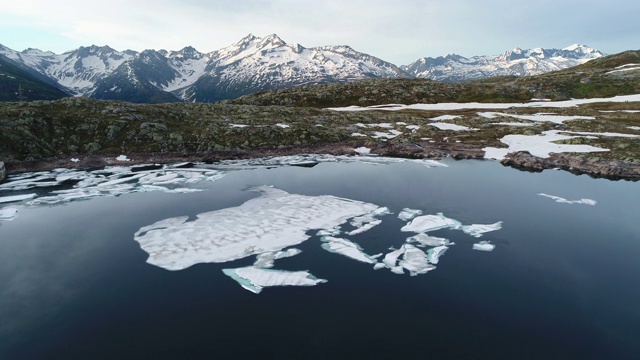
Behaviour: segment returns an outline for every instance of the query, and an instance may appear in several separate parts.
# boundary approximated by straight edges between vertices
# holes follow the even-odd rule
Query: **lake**
[[[294,158],[271,161],[229,162],[215,166],[178,164],[172,167],[126,167],[89,172],[60,171],[11,177],[0,192],[0,308],[0,359],[233,358],[342,358],[633,359],[640,350],[640,285],[640,185],[633,182],[603,180],[552,170],[541,173],[522,172],[491,161],[402,161],[398,159],[325,157],[314,166],[315,158]]]

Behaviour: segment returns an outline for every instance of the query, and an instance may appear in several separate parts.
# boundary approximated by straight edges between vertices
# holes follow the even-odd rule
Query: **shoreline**
[[[153,152],[149,153],[113,154],[96,154],[50,157],[41,159],[5,162],[6,176],[27,172],[50,171],[57,168],[91,169],[109,166],[121,166],[147,164],[164,164],[182,162],[196,162],[213,163],[224,160],[237,160],[254,158],[308,154],[353,155],[359,154],[353,149],[367,144],[342,143],[314,146],[299,146],[272,148],[263,148],[195,153]],[[593,159],[583,153],[578,154],[564,153],[554,153],[548,158],[535,157],[526,152],[516,152],[508,155],[499,162],[503,165],[525,171],[538,172],[548,169],[559,169],[576,174],[585,174],[595,178],[603,178],[611,180],[621,180],[636,181],[640,180],[640,162],[631,163],[622,161]],[[439,160],[448,157],[456,160],[469,159],[484,159],[484,150],[479,146],[460,143],[436,142],[437,143],[423,142],[419,143],[393,144],[378,144],[370,145],[371,153],[380,156],[415,159],[420,158]],[[127,160],[116,160],[119,155],[127,155]],[[74,157],[79,161],[72,161]],[[0,183],[5,179],[0,178]]]

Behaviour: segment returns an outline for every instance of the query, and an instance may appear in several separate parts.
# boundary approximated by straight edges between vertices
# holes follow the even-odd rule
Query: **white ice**
[[[417,216],[423,214],[422,210],[406,208],[404,208],[398,215],[398,219],[405,221],[407,221],[411,220]]]
[[[429,249],[427,252],[427,258],[430,264],[438,264],[440,256],[441,257],[445,253],[448,248],[447,246],[440,246]],[[405,255],[406,257],[406,252]]]
[[[480,242],[473,244],[473,250],[484,251],[490,251],[494,250],[495,246],[488,241],[480,241]]]
[[[185,217],[177,218],[172,226],[166,226],[164,221],[141,228],[133,237],[149,255],[148,263],[170,270],[180,270],[198,263],[224,262],[271,251],[276,251],[302,243],[310,237],[305,233],[312,229],[327,229],[342,224],[352,218],[372,212],[379,207],[373,204],[331,196],[310,196],[291,194],[281,190],[261,185],[254,190],[261,192],[262,196],[250,200],[239,206],[200,214],[192,221],[187,222]]]
[[[126,155],[120,155],[115,159],[118,161],[130,161]]]
[[[274,261],[279,259],[296,256],[302,252],[301,250],[295,248],[291,248],[284,251],[267,252],[257,255],[256,260],[253,265],[254,267],[263,268],[272,268],[274,265]]]
[[[10,196],[0,197],[0,204],[5,203],[15,202],[27,200],[30,200],[38,196],[34,193],[30,194],[18,195]]]
[[[419,234],[409,237],[406,240],[407,243],[415,243],[421,247],[427,246],[432,247],[446,245],[451,245],[455,244],[451,242],[448,239],[444,238],[431,236],[424,233],[419,233]]]
[[[414,246],[409,244],[402,245],[405,250],[403,254],[403,258],[400,262],[399,265],[403,268],[409,271],[410,275],[414,276],[427,273],[427,272],[435,269],[436,267],[429,262],[429,256],[422,251],[418,248]],[[436,261],[439,254],[434,256],[434,260]],[[443,254],[443,249],[438,252]]]
[[[481,237],[485,233],[500,230],[502,227],[503,222],[501,221],[492,224],[474,224],[466,226],[462,226],[462,231],[471,236],[476,237]]]
[[[597,201],[591,199],[587,199],[585,198],[578,200],[568,200],[564,198],[557,196],[547,194],[543,193],[539,193],[538,195],[552,199],[557,202],[559,203],[574,204],[582,204],[594,206],[597,204]]]
[[[633,130],[640,131],[640,126],[629,126],[626,128]]]
[[[372,264],[376,264],[378,261],[371,256],[365,253],[361,247],[357,244],[353,242],[346,239],[341,238],[337,238],[329,236],[322,237],[323,244],[320,246],[327,251],[345,256],[357,261]]]
[[[17,215],[18,210],[15,208],[0,208],[0,221],[10,221],[14,219]]]
[[[457,220],[445,217],[442,213],[438,213],[435,215],[429,215],[419,216],[415,218],[409,223],[401,228],[401,231],[406,232],[424,233],[427,232],[447,228],[455,229],[459,229],[462,225]]]
[[[258,295],[265,287],[282,286],[314,286],[328,281],[322,279],[318,279],[307,271],[290,271],[266,269],[250,266],[233,269],[222,269],[223,273],[238,282],[243,288],[252,292]]]

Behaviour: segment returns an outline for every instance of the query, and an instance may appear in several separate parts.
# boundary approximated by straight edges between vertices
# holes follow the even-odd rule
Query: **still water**
[[[336,161],[309,167],[291,166],[218,168],[221,175],[204,181],[179,184],[183,192],[122,192],[117,196],[95,196],[90,199],[29,205],[25,202],[0,204],[18,209],[16,219],[0,222],[0,359],[99,359],[148,358],[171,359],[204,358],[370,358],[569,359],[636,359],[640,350],[640,183],[603,180],[556,171],[537,173],[521,172],[490,161],[443,161],[446,167],[407,162],[380,164]],[[267,286],[259,295],[245,289],[221,270],[253,265],[256,255],[221,263],[201,263],[173,272],[146,262],[149,256],[133,238],[141,228],[169,218],[186,217],[193,222],[199,214],[237,207],[262,196],[248,188],[268,184],[279,190],[310,197],[328,195],[389,208],[389,214],[378,216],[382,223],[365,232],[339,236],[359,244],[363,253],[372,255],[400,249],[412,233],[399,230],[408,223],[396,217],[405,208],[421,210],[424,215],[440,213],[465,225],[502,223],[502,228],[476,237],[448,226],[427,233],[453,242],[432,271],[417,276],[401,275],[323,249],[317,230],[307,232],[309,239],[294,246],[301,253],[275,261],[275,270],[305,271],[327,282],[309,286]],[[66,185],[16,191],[0,191],[0,197],[34,193],[44,199],[52,189],[69,189]],[[540,192],[571,200],[592,199],[598,204],[556,202]],[[473,250],[473,245],[484,239],[496,246],[491,252]],[[228,226],[243,226],[231,221]]]

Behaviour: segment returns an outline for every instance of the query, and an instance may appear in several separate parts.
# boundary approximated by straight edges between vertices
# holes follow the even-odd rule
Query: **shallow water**
[[[314,167],[276,167],[229,171],[220,179],[179,186],[204,190],[192,193],[138,192],[54,205],[2,204],[20,210],[13,221],[0,221],[0,358],[221,358],[349,358],[358,357],[387,358],[448,357],[477,358],[634,358],[640,347],[636,338],[640,331],[640,287],[636,286],[640,268],[640,223],[638,219],[639,183],[594,179],[558,171],[522,172],[487,161],[444,161],[448,167],[430,167],[410,162],[375,165],[363,163],[322,163]],[[354,236],[339,235],[360,245],[367,254],[390,253],[389,247],[400,248],[413,233],[399,231],[407,223],[396,216],[405,208],[420,209],[425,215],[440,213],[465,225],[502,223],[502,228],[476,238],[450,227],[427,233],[455,242],[439,259],[436,269],[418,276],[398,275],[323,249],[317,231],[309,231],[310,238],[296,246],[302,253],[275,261],[275,270],[306,271],[328,282],[306,287],[270,287],[257,294],[245,290],[221,270],[252,265],[256,256],[223,263],[198,264],[177,272],[146,264],[148,255],[133,238],[138,229],[168,218],[186,216],[192,221],[199,214],[238,206],[261,195],[245,189],[265,183],[292,194],[312,196],[331,195],[387,207],[393,214],[379,216],[381,224]],[[550,194],[571,200],[594,199],[597,205],[559,203],[538,193]],[[496,246],[492,252],[473,251],[473,244],[486,239]],[[44,189],[0,192],[0,196],[48,192]]]

